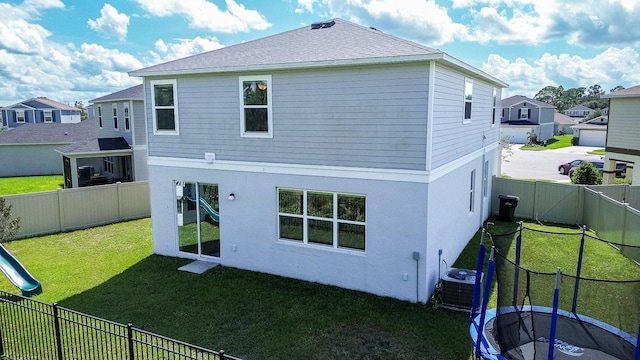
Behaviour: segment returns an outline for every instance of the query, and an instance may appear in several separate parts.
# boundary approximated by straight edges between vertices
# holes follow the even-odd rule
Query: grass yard
[[[28,193],[45,191],[56,190],[64,187],[64,180],[62,175],[48,175],[44,176],[13,177],[0,178],[0,196],[4,195],[8,195]]]
[[[532,146],[528,144],[525,144],[519,149],[524,150],[537,151],[563,148],[572,146],[572,142],[573,136],[572,134],[567,134],[565,135],[557,135],[553,136],[553,138],[546,141],[546,146],[541,144],[537,144]]]
[[[137,327],[215,350],[222,349],[229,354],[249,359],[456,359],[467,360],[471,358],[471,344],[468,333],[468,314],[436,308],[431,304],[415,304],[339,288],[220,266],[200,275],[176,271],[191,260],[152,255],[150,218],[83,230],[11,242],[6,245],[34,276],[42,282],[44,292],[38,299],[122,323],[131,323]],[[531,236],[526,237],[526,249],[540,254],[529,259],[546,268],[567,267],[576,262],[570,255],[575,247],[556,243],[530,244],[536,242],[551,242],[550,236]],[[592,274],[611,273],[640,280],[640,269],[607,246],[589,254],[585,260]],[[476,235],[453,267],[474,268],[480,235]],[[488,227],[492,233],[505,233],[515,229],[517,224],[496,222]],[[511,238],[495,240],[498,246],[507,253],[515,241]],[[13,292],[18,292],[4,277],[0,277],[0,288]],[[560,227],[549,227],[550,231],[576,231]]]

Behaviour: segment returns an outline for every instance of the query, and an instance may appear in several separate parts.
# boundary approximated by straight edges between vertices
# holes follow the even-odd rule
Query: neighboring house
[[[575,118],[579,121],[586,118],[592,114],[595,110],[585,106],[581,105],[577,105],[573,107],[566,110],[565,111],[565,115],[569,116],[570,117]]]
[[[574,135],[574,145],[587,146],[604,147],[606,143],[608,119],[608,116],[600,116],[595,118],[573,126],[572,127]]]
[[[577,122],[572,118],[558,112],[554,112],[554,135],[559,135],[563,130],[565,134],[573,134],[572,126],[577,125]]]
[[[609,115],[609,107],[605,107],[607,108],[603,108],[602,111],[602,115],[607,116]]]
[[[95,139],[96,135],[94,122],[90,120],[86,120],[79,123],[26,124],[17,128],[0,133],[0,177],[19,176],[46,175],[63,174],[63,169],[60,155],[54,150],[59,147],[90,139]]]
[[[633,184],[640,184],[640,171],[634,171],[634,165],[640,162],[640,122],[637,115],[640,114],[640,85],[629,88],[621,90],[601,96],[610,99],[608,132],[605,150],[605,183],[614,183],[615,179],[612,171],[615,167],[616,161],[620,161],[627,162],[627,178],[631,180]]]
[[[148,140],[148,157],[154,253],[203,260],[223,265],[333,285],[406,300],[426,302],[437,284],[439,274],[452,264],[490,213],[492,177],[499,172],[499,127],[495,121],[505,83],[445,53],[344,20],[336,19],[130,72],[144,81]]]
[[[147,155],[145,120],[144,93],[142,84],[92,100],[94,115],[96,138],[87,141],[75,143],[57,150],[63,157],[65,181],[65,188],[95,185],[114,182],[122,182],[148,180],[148,175],[146,159]]]
[[[81,120],[81,110],[77,108],[51,100],[45,97],[37,97],[6,107],[0,108],[0,118],[3,128],[8,129],[16,128],[22,125],[31,123],[35,124],[40,123],[79,123]]]
[[[536,134],[538,141],[544,141],[552,138],[554,134],[554,122],[555,106],[519,95],[514,95],[501,101],[502,107],[500,128],[501,132],[501,138],[509,138],[509,142],[522,144],[529,142],[529,135],[532,133]]]

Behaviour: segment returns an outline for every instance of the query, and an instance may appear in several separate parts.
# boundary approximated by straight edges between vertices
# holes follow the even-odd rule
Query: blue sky
[[[640,50],[640,1],[636,0],[268,0],[117,0],[108,2],[80,0],[32,0],[16,1],[0,0],[0,101],[0,106],[6,106],[28,98],[43,96],[70,104],[91,99],[138,84],[140,79],[128,77],[127,71],[305,26],[316,21],[338,17],[441,50],[510,84],[502,96],[521,95],[533,97],[537,91],[548,85],[571,87],[599,85],[607,92],[615,86],[631,87],[640,84],[640,66],[637,61]]]

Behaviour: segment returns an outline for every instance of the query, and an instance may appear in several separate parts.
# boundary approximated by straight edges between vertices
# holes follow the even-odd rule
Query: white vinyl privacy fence
[[[620,244],[640,246],[640,186],[618,185],[607,185],[589,186],[499,178],[495,177],[493,181],[493,191],[491,205],[493,214],[499,214],[500,206],[499,195],[513,195],[518,196],[519,200],[514,213],[515,217],[558,223],[568,224],[585,225],[592,230],[601,238],[611,242]],[[640,254],[635,248],[624,251],[633,251],[639,254],[624,254],[636,261],[640,261]]]
[[[150,203],[149,186],[147,181],[142,181],[95,186],[25,194],[3,196],[12,207],[12,216],[20,219],[20,231],[15,238],[23,238],[84,228],[150,216]]]

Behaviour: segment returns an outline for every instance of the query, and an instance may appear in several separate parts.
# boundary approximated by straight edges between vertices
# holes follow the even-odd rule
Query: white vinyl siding
[[[636,150],[640,150],[640,143],[638,140],[640,137],[640,121],[637,120],[640,113],[640,98],[612,98],[609,113],[609,122],[607,128],[607,147]],[[635,172],[640,171],[640,166],[636,165]]]
[[[179,118],[178,105],[177,80],[172,79],[166,80],[151,80],[151,99],[153,126],[154,135],[179,135]]]

